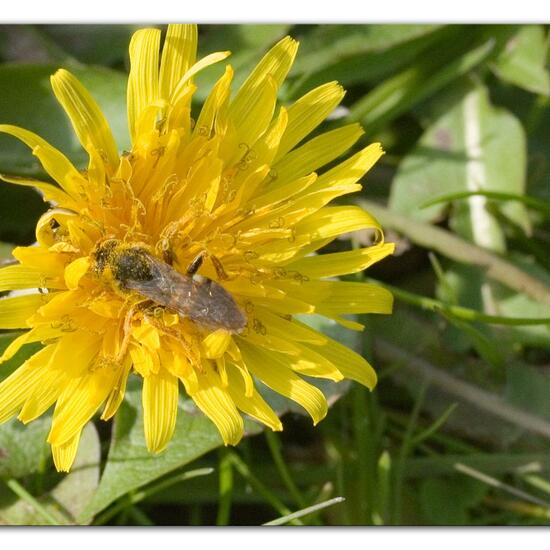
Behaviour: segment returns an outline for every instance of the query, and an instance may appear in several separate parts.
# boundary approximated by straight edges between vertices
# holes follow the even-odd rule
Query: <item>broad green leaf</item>
[[[493,70],[503,80],[537,94],[550,95],[550,75],[546,67],[546,59],[548,47],[547,39],[544,28],[540,25],[523,25],[518,27],[517,31],[508,41],[505,48],[496,61]]]
[[[49,77],[60,67],[53,65],[29,65],[11,64],[0,66],[0,89],[2,89],[2,100],[0,104],[0,123],[17,125],[35,132],[65,153],[74,162],[80,167],[86,167],[87,159],[73,131],[68,118],[56,100],[50,86]],[[127,148],[129,143],[126,119],[126,77],[123,73],[100,67],[86,67],[88,68],[71,69],[87,88],[102,108],[111,126],[120,150]],[[15,138],[0,134],[0,172],[14,174],[37,175],[42,173],[38,162],[28,149]]]
[[[222,444],[222,439],[213,423],[194,407],[191,401],[180,399],[177,423],[175,433],[166,451],[156,455],[150,454],[146,447],[144,438],[141,399],[141,388],[135,385],[128,391],[114,422],[112,440],[106,464],[97,490],[78,518],[81,523],[88,523],[98,513],[121,496],[187,464]],[[248,435],[258,433],[262,429],[257,423],[247,422],[245,428]]]
[[[50,452],[45,440],[50,429],[51,415],[45,415],[26,425],[14,418],[0,425],[0,478],[19,478],[38,471]]]
[[[446,208],[446,204],[437,204],[427,208],[421,208],[430,199],[448,193],[467,191],[487,190],[523,194],[525,185],[525,137],[520,122],[511,114],[490,104],[486,89],[476,85],[465,91],[461,98],[430,125],[420,139],[418,144],[399,166],[390,195],[390,207],[394,210],[424,221],[434,221],[440,218]],[[452,222],[457,232],[482,247],[498,250],[504,249],[503,236],[498,222],[486,207],[487,199],[481,196],[472,196],[460,203],[452,217]],[[529,224],[525,208],[520,203],[507,203],[499,206],[506,214],[524,227]]]
[[[93,424],[89,423],[83,430],[77,454],[70,474],[61,477],[59,483],[49,491],[36,497],[37,501],[44,510],[61,525],[77,524],[76,517],[93,495],[99,481],[100,444],[97,432]],[[23,499],[13,500],[13,494],[9,494],[7,488],[3,488],[0,492],[0,523],[12,525],[43,525],[48,523],[40,512],[32,504]]]
[[[428,523],[432,525],[464,525],[471,524],[469,509],[481,503],[488,490],[488,486],[479,481],[462,477],[452,476],[443,479],[434,478],[422,482],[420,490],[420,501],[423,514]]]
[[[437,30],[440,26],[423,24],[405,25],[391,24],[393,25],[319,25],[299,38],[301,42],[299,55],[292,70],[292,74],[312,73],[350,57],[373,52],[379,52],[429,34]]]

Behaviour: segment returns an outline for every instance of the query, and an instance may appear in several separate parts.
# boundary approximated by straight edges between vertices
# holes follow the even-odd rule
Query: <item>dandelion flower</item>
[[[283,429],[279,419],[257,390],[261,383],[301,405],[317,424],[328,412],[324,394],[303,376],[333,380],[352,379],[372,389],[377,375],[364,358],[296,319],[297,315],[317,313],[352,329],[362,328],[343,314],[391,312],[392,295],[375,285],[334,280],[338,276],[359,272],[392,252],[376,219],[357,206],[327,206],[333,199],[360,189],[358,181],[383,154],[379,144],[370,145],[330,169],[322,169],[347,151],[363,134],[356,123],[304,140],[340,103],[345,92],[335,81],[314,89],[288,107],[278,106],[277,93],[295,58],[298,45],[290,36],[280,40],[263,58],[235,94],[230,94],[233,71],[230,64],[212,89],[195,121],[191,116],[195,75],[205,67],[223,61],[230,52],[213,53],[196,62],[197,31],[194,25],[170,25],[161,50],[161,32],[156,29],[141,29],[131,38],[127,106],[132,151],[120,154],[107,121],[92,96],[72,74],[60,68],[51,78],[52,87],[90,160],[86,171],[78,171],[63,154],[31,131],[3,124],[0,130],[25,142],[54,183],[3,175],[5,182],[36,187],[53,206],[36,223],[36,245],[14,249],[16,264],[0,269],[0,290],[35,289],[0,300],[0,329],[27,329],[8,346],[1,359],[8,360],[24,345],[42,341],[43,347],[0,384],[0,422],[15,415],[26,424],[55,405],[49,441],[57,470],[68,471],[74,459],[83,427],[101,409],[101,419],[111,419],[122,402],[129,375],[143,377],[142,399],[146,445],[151,453],[164,450],[174,433],[180,387],[215,424],[225,444],[235,445],[243,437],[243,412],[274,430]],[[377,243],[363,249],[320,255],[314,253],[343,233],[365,229],[375,230]]]

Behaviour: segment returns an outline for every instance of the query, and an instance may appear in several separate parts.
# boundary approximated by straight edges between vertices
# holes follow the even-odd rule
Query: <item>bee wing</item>
[[[156,260],[152,262],[153,279],[147,280],[127,280],[125,283],[126,288],[136,292],[160,305],[168,307],[175,310],[185,316],[189,316],[190,309],[192,308],[193,282],[191,278],[184,276],[166,264]]]
[[[167,307],[201,325],[216,329],[220,328],[237,333],[243,330],[248,321],[237,305],[230,293],[226,291],[223,287],[210,279],[199,276],[184,276],[168,265],[155,259],[152,265],[154,275],[152,279],[147,281],[131,280],[126,282],[126,287],[136,292],[160,305]]]
[[[217,283],[207,278],[196,276],[193,282],[192,301],[193,305],[189,315],[192,320],[202,325],[215,329],[224,329],[230,332],[237,333],[241,332],[247,324],[247,319],[238,306],[230,293]]]

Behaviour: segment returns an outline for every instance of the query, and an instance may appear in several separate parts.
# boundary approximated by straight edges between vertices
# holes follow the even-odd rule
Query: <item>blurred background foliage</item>
[[[357,147],[380,140],[387,153],[367,176],[362,194],[348,198],[373,211],[386,229],[386,240],[397,242],[397,253],[355,280],[376,279],[395,291],[396,303],[393,317],[364,319],[368,330],[358,335],[315,319],[319,327],[363,352],[376,366],[381,381],[373,394],[353,384],[328,389],[334,407],[317,429],[289,403],[275,403],[285,420],[283,434],[263,433],[257,424],[249,424],[249,437],[236,449],[220,447],[219,436],[207,421],[182,400],[176,435],[167,452],[153,459],[145,452],[139,409],[139,388],[133,387],[114,425],[99,423],[87,426],[73,472],[65,477],[54,473],[44,440],[50,423],[47,416],[25,427],[14,421],[0,427],[0,524],[39,523],[254,525],[270,522],[317,525],[525,525],[550,523],[550,132],[548,28],[541,25],[281,25],[207,25],[200,27],[200,54],[230,49],[238,86],[268,47],[287,33],[301,41],[298,59],[282,91],[281,101],[287,104],[318,84],[338,79],[348,91],[342,104],[317,132],[359,121],[367,132]],[[61,65],[76,73],[96,97],[112,125],[121,150],[129,147],[126,125],[125,89],[128,66],[127,45],[135,27],[128,25],[0,26],[0,122],[20,125],[41,134],[83,168],[85,159],[67,120],[50,92],[49,77]],[[0,188],[0,258],[7,258],[12,245],[33,243],[35,221],[46,206],[33,190],[2,184]],[[0,135],[0,173],[43,176],[39,166],[23,145]],[[224,68],[222,63],[199,74],[196,110]],[[368,235],[353,234],[330,245],[341,250],[368,243]],[[26,349],[1,369],[0,378],[9,374],[33,349]],[[0,334],[0,350],[7,346],[14,334]]]

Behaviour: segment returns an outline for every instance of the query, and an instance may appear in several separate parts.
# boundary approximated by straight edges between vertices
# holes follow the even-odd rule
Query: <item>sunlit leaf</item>
[[[434,221],[441,217],[447,205],[439,204],[426,208],[422,208],[427,201],[442,194],[482,190],[523,194],[525,187],[525,137],[521,125],[512,114],[492,106],[489,102],[486,89],[479,87],[473,87],[465,90],[464,94],[431,125],[427,129],[412,152],[400,165],[391,190],[390,205],[393,210],[405,213],[416,219]],[[487,198],[479,196],[470,196],[468,200],[458,204],[452,219],[455,229],[462,235],[482,247],[502,250],[504,245],[501,228],[486,206]],[[502,210],[524,227],[529,223],[525,208],[519,203],[508,203],[501,206]]]
[[[499,77],[508,82],[516,85],[536,94],[550,95],[550,75],[546,66],[546,60],[548,44],[544,28],[539,25],[523,25],[518,27],[516,32],[508,41],[504,50],[498,58],[494,70]]]

